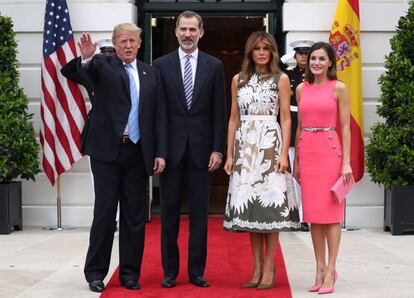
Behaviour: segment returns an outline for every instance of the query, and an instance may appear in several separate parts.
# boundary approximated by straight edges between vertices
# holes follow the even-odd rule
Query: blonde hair
[[[142,31],[143,30],[136,25],[132,23],[122,23],[117,25],[116,25],[113,30],[112,41],[114,45],[116,40],[117,39],[121,32],[129,32],[136,33],[139,39]]]

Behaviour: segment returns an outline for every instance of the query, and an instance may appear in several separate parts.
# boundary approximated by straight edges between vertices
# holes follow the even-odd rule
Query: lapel
[[[140,115],[143,108],[143,104],[145,96],[144,95],[146,90],[148,74],[143,70],[143,66],[141,62],[137,60],[137,61],[136,65],[139,79],[139,86],[140,84],[139,93],[139,107],[138,111],[139,115]],[[124,85],[129,101],[128,101],[130,104],[130,92],[129,77],[122,61],[117,56],[116,58],[116,67],[122,78],[123,85]]]
[[[203,82],[205,82],[209,69],[208,67],[209,61],[204,53],[199,50],[197,63],[195,80],[193,92],[192,103],[192,107],[195,104],[199,96],[201,90],[203,86]]]
[[[127,91],[127,94],[129,97],[130,93],[129,80],[128,75],[126,71],[122,61],[118,56],[114,56],[115,62],[116,60],[115,67],[120,74],[121,75],[123,84]]]
[[[144,70],[143,69],[143,64],[139,61],[137,59],[137,68],[139,80],[140,89],[139,92],[139,117],[143,109],[144,100],[145,96],[144,95],[146,91],[146,88],[148,84],[147,79],[148,81],[148,75],[146,71]]]
[[[184,84],[183,84],[181,68],[179,56],[178,51],[178,49],[172,53],[169,59],[169,62],[171,66],[170,70],[171,72],[169,77],[174,81],[173,84],[176,88],[178,99],[181,103],[184,109],[187,110],[186,101],[184,91]]]

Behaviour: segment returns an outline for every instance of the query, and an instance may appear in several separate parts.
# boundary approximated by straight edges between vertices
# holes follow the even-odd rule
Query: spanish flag
[[[355,181],[360,180],[364,173],[364,154],[363,131],[363,105],[361,74],[361,58],[360,35],[359,5],[358,0],[338,0],[337,8],[330,35],[329,42],[336,52],[337,72],[338,79],[345,83],[349,91],[350,95],[351,125],[351,168],[352,166]]]

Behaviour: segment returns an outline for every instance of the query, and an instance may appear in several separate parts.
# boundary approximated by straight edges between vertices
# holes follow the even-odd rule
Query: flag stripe
[[[358,0],[339,0],[329,40],[336,53],[337,65],[337,73],[338,79],[344,82],[347,86],[350,96],[350,105],[351,117],[350,121],[351,139],[351,166],[353,170],[354,177],[356,181],[360,180],[364,173],[363,117],[362,78],[362,70],[360,42],[360,34],[359,5]]]
[[[62,108],[62,112],[61,116],[65,116],[64,120],[69,122],[67,127],[72,133],[72,137],[76,137],[81,134],[76,128],[77,124],[73,118],[77,118],[78,110],[73,108],[73,99],[72,99],[68,89],[63,87],[62,81],[64,80],[57,67],[62,68],[57,64],[57,60],[55,60],[55,56],[53,54],[50,56],[52,59],[45,59],[45,65],[51,80],[52,81],[46,82],[53,84],[55,88],[56,92],[57,106]],[[49,88],[53,86],[47,84]],[[76,116],[72,115],[73,112]]]
[[[68,169],[83,156],[80,152],[81,143],[80,137],[86,118],[86,108],[82,94],[79,88],[75,83],[69,82],[64,78],[60,71],[65,64],[76,56],[76,50],[66,0],[46,0],[43,36],[43,56],[41,84],[42,91],[41,102],[41,116],[42,124],[40,128],[40,140],[43,150],[42,164],[45,174],[53,186],[57,177]]]
[[[49,179],[52,184],[53,185],[54,185],[56,176],[57,176],[54,170],[54,167],[52,167],[48,160],[45,156],[47,155],[45,154],[44,153],[42,160],[42,164],[44,171],[46,175]],[[46,146],[50,149],[47,145],[48,144],[44,142],[43,134],[41,132],[40,135],[40,142],[43,149],[44,151]],[[50,150],[49,151],[48,153],[50,154]]]
[[[351,114],[351,119],[350,126],[352,134],[351,147],[351,166],[354,173],[354,177],[358,177],[357,181],[361,179],[364,173],[364,148],[363,137],[359,125]]]
[[[86,119],[87,113],[85,103],[83,97],[81,96],[79,86],[75,83],[71,81],[65,79],[62,74],[62,79],[68,85],[71,90],[73,97],[74,102],[76,103],[81,114],[81,118],[80,116],[77,120],[76,118],[77,123],[81,123],[80,127],[82,128],[84,125],[84,119]],[[62,66],[66,64],[68,60],[69,61],[73,58],[68,59],[65,57],[75,57],[76,55],[76,51],[73,55],[73,50],[75,50],[74,45],[73,48],[72,48],[71,44],[75,45],[74,44],[74,40],[72,39],[62,46],[62,51],[65,56],[63,63],[60,61]],[[60,50],[57,51],[59,57]]]
[[[55,103],[49,93],[46,87],[43,91],[44,93],[44,100],[47,104],[43,107],[42,112],[42,119],[44,124],[44,128],[45,138],[48,144],[53,150],[54,158],[55,162],[59,162],[60,168],[56,171],[62,173],[66,169],[70,168],[71,162],[74,158],[70,155],[70,151],[65,151],[64,147],[62,147],[62,142],[64,145],[69,143],[69,142],[60,122],[57,117],[57,114],[55,108]]]
[[[56,85],[56,79],[57,78],[53,79],[48,72],[44,77],[46,88],[47,89],[43,92],[52,90],[51,94],[46,93],[45,98],[49,102],[54,102],[53,109],[49,110],[51,111],[50,117],[46,118],[50,121],[53,119],[55,126],[56,131],[55,133],[59,141],[62,145],[69,159],[71,164],[74,162],[74,159],[71,152],[69,144],[69,137],[65,131],[64,127],[70,130],[70,125],[71,125],[66,117],[66,113],[63,111],[61,103],[63,101],[64,93],[61,89],[61,85]],[[53,65],[49,60],[45,60],[45,66],[47,70],[51,70],[53,76],[57,76]]]
[[[359,5],[358,0],[348,0],[349,4],[352,8],[356,16],[359,18]]]

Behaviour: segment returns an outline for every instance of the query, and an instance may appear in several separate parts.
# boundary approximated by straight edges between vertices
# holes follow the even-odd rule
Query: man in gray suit
[[[224,151],[226,131],[226,121],[224,79],[223,65],[221,61],[197,49],[198,40],[204,35],[202,18],[193,11],[185,11],[178,16],[175,31],[180,47],[173,52],[157,59],[153,62],[153,66],[160,70],[161,78],[166,96],[168,116],[168,139],[169,155],[166,169],[160,177],[160,196],[162,231],[162,261],[164,272],[164,278],[161,285],[166,288],[171,288],[176,285],[175,280],[179,272],[179,249],[177,243],[179,228],[181,197],[184,178],[186,178],[186,193],[188,201],[190,226],[189,232],[188,273],[190,283],[200,287],[208,287],[209,283],[203,277],[206,263],[207,249],[207,231],[209,196],[211,184],[211,173],[221,166]]]

